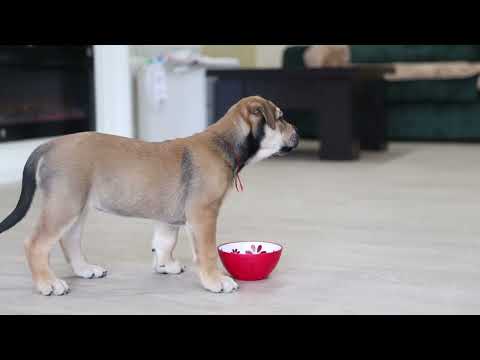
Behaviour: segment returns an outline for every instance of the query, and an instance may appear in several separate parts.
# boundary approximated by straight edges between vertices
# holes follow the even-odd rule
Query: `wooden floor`
[[[44,298],[34,293],[23,255],[22,240],[31,232],[39,207],[38,199],[27,218],[12,231],[0,236],[0,314],[297,314],[480,314],[480,146],[469,145],[393,144],[387,154],[366,154],[360,162],[348,163],[321,162],[316,159],[315,144],[305,144],[292,157],[270,160],[245,170],[243,178],[247,191],[242,194],[232,193],[225,206],[219,226],[219,243],[244,240],[275,241],[285,245],[285,253],[276,272],[266,282],[242,283],[240,292],[230,295],[216,295],[205,292],[200,286],[191,266],[189,243],[183,233],[177,252],[178,256],[189,267],[184,275],[171,277],[154,275],[151,270],[150,238],[152,229],[148,221],[126,219],[95,213],[90,214],[85,236],[85,249],[89,260],[110,269],[110,278],[100,280],[75,279],[57,247],[52,257],[55,271],[73,287],[68,297]],[[0,217],[4,218],[16,203],[20,186],[0,186]]]

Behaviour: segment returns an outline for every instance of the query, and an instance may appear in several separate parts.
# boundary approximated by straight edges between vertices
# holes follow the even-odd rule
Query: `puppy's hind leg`
[[[68,294],[70,290],[69,286],[62,280],[58,279],[50,268],[49,261],[50,252],[55,244],[73,225],[77,220],[77,216],[64,214],[61,218],[55,216],[56,212],[46,206],[42,211],[39,222],[32,237],[25,242],[25,250],[28,263],[32,273],[32,277],[36,288],[41,294],[46,296],[55,295],[60,296]]]
[[[72,267],[74,273],[79,277],[89,279],[104,278],[107,274],[107,270],[99,266],[89,264],[84,256],[82,252],[81,242],[86,215],[86,210],[84,210],[82,214],[78,219],[66,233],[61,240],[61,246],[67,261]]]
[[[154,235],[152,243],[152,249],[154,258],[153,263],[154,271],[161,274],[178,274],[183,273],[185,268],[177,261],[173,257],[173,252],[178,240],[179,227],[161,223],[157,223],[155,226]]]

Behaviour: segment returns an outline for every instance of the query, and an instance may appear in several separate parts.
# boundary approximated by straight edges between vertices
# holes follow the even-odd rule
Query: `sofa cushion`
[[[480,45],[351,45],[351,54],[353,63],[380,63],[403,62],[425,62],[448,61],[476,61],[480,60]]]
[[[444,140],[451,141],[476,141],[480,140],[480,103],[474,104],[414,104],[390,106],[388,111],[389,117],[389,138],[392,140],[440,141]]]
[[[476,104],[414,104],[390,105],[388,109],[388,116],[389,120],[388,131],[389,140],[404,141],[480,141],[480,103]],[[302,139],[317,139],[320,133],[319,122],[314,113],[295,111],[288,111],[288,120],[298,126]]]
[[[391,104],[414,103],[471,103],[480,101],[480,95],[477,88],[478,76],[465,79],[437,80],[424,80],[388,82],[386,86],[386,95],[387,103]]]

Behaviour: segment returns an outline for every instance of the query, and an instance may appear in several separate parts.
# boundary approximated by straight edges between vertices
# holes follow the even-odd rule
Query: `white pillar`
[[[97,132],[127,137],[135,137],[133,115],[132,82],[130,64],[129,45],[94,45],[95,72],[96,112]]]

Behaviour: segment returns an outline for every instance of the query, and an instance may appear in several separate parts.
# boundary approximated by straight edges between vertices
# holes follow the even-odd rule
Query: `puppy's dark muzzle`
[[[284,155],[288,154],[294,150],[294,148],[292,147],[284,147],[280,150],[279,155]]]
[[[300,138],[297,132],[292,136],[290,143],[293,145],[289,145],[282,147],[279,154],[281,155],[285,155],[288,154],[297,148],[299,144],[300,140]]]

